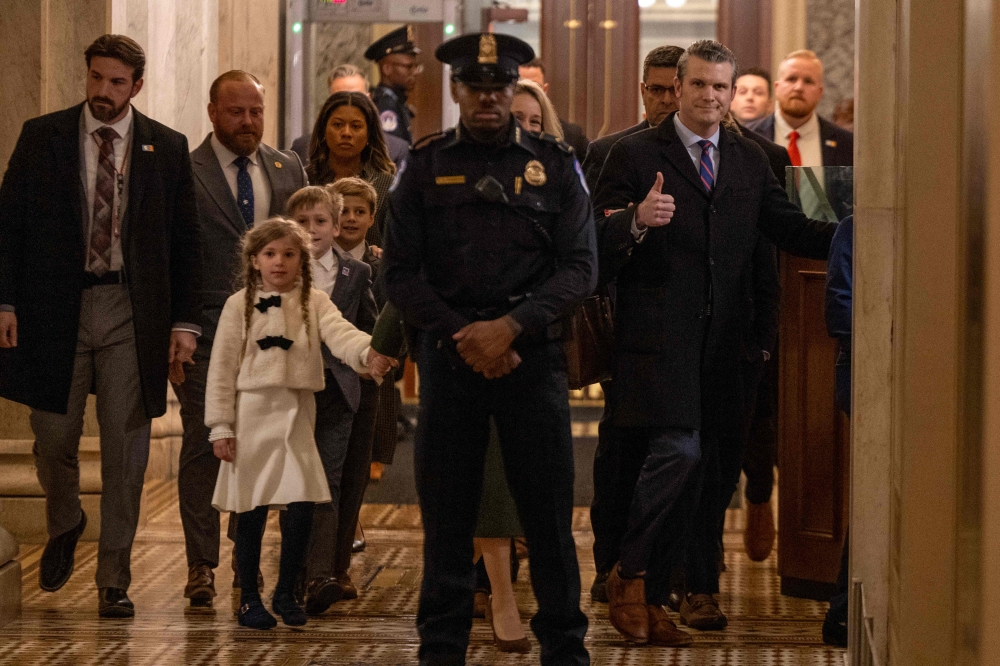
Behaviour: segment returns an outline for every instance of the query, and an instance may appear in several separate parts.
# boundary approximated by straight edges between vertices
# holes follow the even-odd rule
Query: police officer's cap
[[[474,33],[460,36],[443,43],[435,50],[435,55],[438,60],[451,66],[452,70],[452,79],[471,84],[508,84],[519,79],[518,67],[532,60],[535,55],[531,46],[518,38],[506,34],[484,33]]]
[[[372,61],[377,61],[389,55],[394,54],[417,55],[420,51],[413,42],[413,29],[411,25],[406,25],[387,34],[370,45],[364,53],[365,58]]]

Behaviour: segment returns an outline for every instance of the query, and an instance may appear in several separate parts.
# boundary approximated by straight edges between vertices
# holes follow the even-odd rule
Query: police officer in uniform
[[[371,92],[371,98],[379,111],[383,131],[411,143],[410,123],[414,114],[411,107],[407,105],[407,94],[414,87],[417,75],[422,71],[422,66],[416,64],[416,57],[420,52],[413,42],[413,28],[409,24],[387,34],[369,46],[363,55],[367,59],[378,63],[380,82]]]
[[[435,56],[452,67],[451,92],[460,109],[459,125],[414,145],[392,192],[384,264],[388,297],[418,331],[416,348],[421,380],[419,420],[415,440],[415,471],[425,533],[424,574],[418,617],[421,664],[465,664],[473,604],[473,544],[491,415],[498,429],[506,475],[531,552],[531,579],[539,609],[530,624],[541,645],[542,665],[590,664],[583,642],[588,620],[579,608],[580,574],[571,530],[573,463],[565,358],[558,340],[559,316],[593,291],[598,276],[594,224],[582,171],[569,147],[551,136],[526,133],[509,112],[519,65],[534,57],[530,45],[508,35],[466,34],[440,45]]]

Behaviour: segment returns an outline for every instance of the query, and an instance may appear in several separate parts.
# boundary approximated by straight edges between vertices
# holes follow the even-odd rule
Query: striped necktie
[[[88,264],[90,271],[100,277],[110,270],[115,198],[115,187],[117,172],[115,165],[115,153],[113,141],[120,138],[117,132],[109,126],[104,126],[93,132],[100,140],[96,179]]]
[[[702,153],[699,165],[699,174],[703,185],[708,193],[713,192],[715,178],[714,173],[714,167],[710,152],[712,145],[711,140],[701,140],[696,143],[702,148]]]

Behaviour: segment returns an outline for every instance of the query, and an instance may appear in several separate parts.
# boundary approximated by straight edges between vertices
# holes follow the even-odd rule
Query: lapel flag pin
[[[147,152],[154,152],[154,146],[151,144],[143,144],[141,147],[142,151]]]
[[[834,140],[829,139],[825,141],[825,145],[832,148],[836,148],[838,143]]]
[[[281,162],[277,161],[274,162],[275,167],[279,169],[283,168],[283,164]]]

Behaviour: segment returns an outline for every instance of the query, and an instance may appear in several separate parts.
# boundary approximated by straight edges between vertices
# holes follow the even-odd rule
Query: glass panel
[[[797,205],[811,218],[835,222],[842,220],[853,213],[853,167],[830,167],[786,167],[786,189],[790,200]]]

